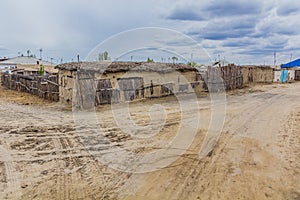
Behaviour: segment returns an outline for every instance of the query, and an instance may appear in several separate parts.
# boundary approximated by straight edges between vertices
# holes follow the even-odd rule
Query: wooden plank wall
[[[144,81],[142,77],[131,77],[127,78],[119,78],[118,81],[119,88],[123,95],[125,101],[130,101],[139,98],[143,98],[144,96]]]
[[[77,110],[93,109],[96,104],[96,100],[95,95],[96,95],[97,85],[95,81],[94,80],[94,73],[92,72],[78,71],[75,83],[75,87],[73,91],[72,104],[74,109]]]
[[[97,81],[96,99],[96,105],[107,104],[114,103],[118,103],[120,99],[120,91],[116,89],[113,89],[112,86],[110,79],[101,79]]]
[[[210,92],[215,92],[222,91],[227,90],[225,91],[241,88],[243,87],[243,77],[242,72],[239,66],[231,65],[227,65],[229,66],[215,67],[209,67],[206,73],[204,80],[205,80],[204,89]]]
[[[58,79],[58,75],[42,76],[32,75],[28,76],[13,74],[2,74],[2,85],[9,89],[25,92],[33,94],[45,99],[52,101],[59,101],[59,90]]]
[[[300,81],[300,70],[295,70],[295,80]]]

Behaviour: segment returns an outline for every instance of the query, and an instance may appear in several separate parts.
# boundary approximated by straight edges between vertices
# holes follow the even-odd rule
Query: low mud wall
[[[243,77],[243,84],[246,85],[254,83],[272,83],[274,79],[274,72],[273,68],[269,67],[259,66],[241,66],[241,69]]]
[[[1,82],[3,86],[9,89],[25,92],[32,94],[51,101],[59,101],[59,92],[58,77],[57,75],[47,76],[35,76],[31,75],[29,76],[13,74],[2,74],[1,77]]]

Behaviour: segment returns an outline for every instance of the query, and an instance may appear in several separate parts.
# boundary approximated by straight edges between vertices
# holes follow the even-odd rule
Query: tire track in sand
[[[57,189],[57,199],[65,200],[72,199],[84,199],[85,193],[80,186],[81,178],[81,174],[77,171],[81,166],[80,162],[78,158],[71,155],[67,157],[63,154],[72,153],[73,147],[72,143],[66,134],[61,135],[61,137],[52,139],[54,145],[57,152]],[[62,151],[67,150],[69,151]]]
[[[5,170],[6,174],[7,188],[7,192],[5,192],[6,196],[6,197],[10,197],[12,199],[19,199],[21,195],[20,185],[20,181],[18,176],[16,172],[15,166],[13,160],[13,159],[10,154],[9,151],[2,146],[0,146],[0,153],[1,157],[0,157],[2,162],[4,162]],[[0,196],[2,200],[3,198],[4,200],[4,196]]]

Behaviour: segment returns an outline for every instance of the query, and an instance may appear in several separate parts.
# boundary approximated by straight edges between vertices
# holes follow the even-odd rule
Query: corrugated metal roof
[[[0,62],[1,65],[9,64],[7,65],[18,64],[33,65],[37,64],[37,62],[38,60],[40,64],[47,65],[54,65],[49,62],[42,60],[32,57],[24,56],[18,56],[20,57],[11,58],[7,60],[3,61]]]
[[[296,59],[296,60],[290,62],[282,65],[281,68],[289,68],[300,67],[300,59]]]

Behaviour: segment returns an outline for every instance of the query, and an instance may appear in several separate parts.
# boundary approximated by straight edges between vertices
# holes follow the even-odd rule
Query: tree
[[[98,55],[98,61],[103,61],[103,55],[104,54],[100,53]]]
[[[103,54],[104,60],[108,60],[108,52],[106,50]]]
[[[38,72],[39,75],[44,75],[45,70],[44,72],[44,67],[41,63],[40,68]]]
[[[109,60],[108,53],[106,50],[105,52],[101,53],[98,54],[98,60],[100,61]]]
[[[148,56],[147,62],[154,62],[152,58],[151,60]]]
[[[30,52],[32,51],[28,50],[27,51],[27,56],[29,57],[30,56]]]
[[[192,61],[193,62],[188,62],[187,65],[193,67],[195,67],[197,63]]]
[[[177,61],[179,59],[175,56],[172,57],[173,63],[174,65],[175,61]]]

